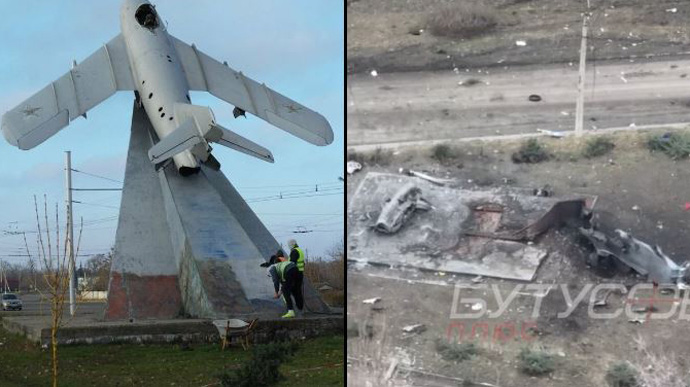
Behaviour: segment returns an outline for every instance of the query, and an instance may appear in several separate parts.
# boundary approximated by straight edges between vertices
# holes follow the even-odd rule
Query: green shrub
[[[518,163],[537,163],[542,162],[547,160],[552,157],[541,144],[535,139],[530,139],[525,142],[522,145],[516,152],[512,154],[512,158],[513,162]]]
[[[362,160],[362,155],[361,155],[354,150],[350,149],[348,149],[347,154],[347,161],[354,161],[361,162]]]
[[[675,160],[688,158],[690,155],[690,135],[686,134],[672,133],[668,133],[661,136],[653,136],[648,139],[647,146],[650,151],[659,151],[665,154]]]
[[[252,357],[238,369],[221,375],[220,379],[222,387],[262,387],[271,386],[284,379],[284,377],[279,371],[280,364],[294,354],[298,348],[297,342],[277,342],[272,344],[257,345],[252,348]]]
[[[607,371],[606,378],[607,383],[612,387],[635,387],[639,385],[638,380],[637,382],[638,376],[637,372],[628,362],[619,362],[612,365]]]
[[[550,373],[555,370],[555,361],[553,355],[543,351],[524,348],[520,351],[518,358],[520,370],[527,375],[538,376]]]
[[[615,145],[610,138],[601,136],[597,136],[589,139],[586,144],[584,149],[582,152],[582,156],[586,158],[592,158],[602,156],[608,153],[614,149]]]
[[[471,359],[473,357],[478,354],[478,347],[472,342],[466,342],[458,344],[454,343],[450,343],[440,339],[436,341],[436,350],[444,360],[449,361],[460,362]]]
[[[369,164],[373,164],[381,166],[385,166],[389,165],[392,160],[393,156],[393,152],[390,150],[385,150],[379,147],[375,149],[375,151],[367,155],[366,160]]]
[[[429,30],[433,35],[458,38],[470,38],[490,31],[495,28],[497,24],[496,13],[492,8],[484,4],[479,3],[457,2],[449,6],[438,10],[429,15],[426,23]]]
[[[437,144],[432,148],[431,153],[431,158],[436,160],[441,163],[444,163],[457,158],[459,155],[456,149],[447,144]]]

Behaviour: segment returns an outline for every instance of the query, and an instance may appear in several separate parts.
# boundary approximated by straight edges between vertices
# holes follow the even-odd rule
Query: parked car
[[[8,310],[22,310],[22,302],[16,294],[10,293],[3,293],[0,299],[1,305],[3,311]]]

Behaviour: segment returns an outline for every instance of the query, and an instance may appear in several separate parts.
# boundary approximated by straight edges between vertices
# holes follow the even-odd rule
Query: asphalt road
[[[379,74],[375,77],[368,74],[348,76],[347,95],[348,147],[358,148],[432,140],[452,140],[473,137],[535,133],[537,129],[558,130],[574,130],[578,75],[577,63],[539,67],[479,69],[435,72]],[[639,59],[634,62],[629,61],[614,63],[589,65],[586,73],[584,128],[592,130],[690,122],[690,59],[656,61]],[[540,95],[541,101],[532,103],[528,98],[532,94]]]
[[[39,294],[18,294],[23,304],[23,309],[20,311],[13,310],[4,311],[0,310],[0,317],[29,316],[49,316],[51,313],[50,299],[46,298],[42,299]],[[81,316],[89,316],[102,317],[106,306],[105,302],[81,302],[77,302],[76,315]],[[63,316],[69,317],[69,301],[67,298],[64,308]]]

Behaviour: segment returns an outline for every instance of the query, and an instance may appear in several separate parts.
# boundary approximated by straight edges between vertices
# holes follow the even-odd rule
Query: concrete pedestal
[[[265,268],[258,266],[278,250],[280,246],[223,174],[204,167],[196,176],[180,177],[173,163],[157,172],[147,158],[148,149],[154,144],[155,135],[146,113],[135,105],[122,200],[109,286],[108,300],[105,319],[173,318],[178,317],[215,318],[251,316],[274,317],[285,310],[282,300],[273,300],[273,287]],[[305,303],[308,311],[326,313],[329,309],[305,277]]]

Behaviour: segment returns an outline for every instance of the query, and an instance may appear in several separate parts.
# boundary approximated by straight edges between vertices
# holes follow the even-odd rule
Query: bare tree
[[[89,286],[89,290],[102,291],[107,291],[113,253],[112,248],[111,251],[106,254],[97,254],[88,259],[85,266],[85,271],[91,279]]]
[[[65,235],[61,251],[60,241],[59,212],[56,203],[55,210],[55,249],[51,240],[50,223],[48,217],[47,201],[44,194],[44,213],[43,226],[40,217],[36,195],[34,199],[37,228],[37,260],[42,267],[43,275],[46,285],[46,292],[50,300],[51,312],[51,338],[52,382],[53,387],[58,387],[58,350],[57,333],[64,323],[63,314],[67,292],[69,288],[70,277],[67,252],[68,236]],[[78,255],[83,225],[83,219],[80,226],[77,248],[73,254]],[[32,257],[25,238],[25,246],[31,262]]]

